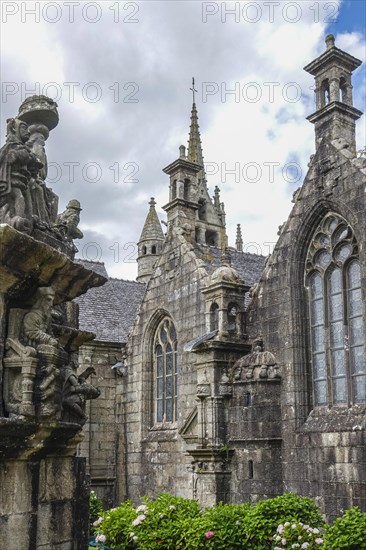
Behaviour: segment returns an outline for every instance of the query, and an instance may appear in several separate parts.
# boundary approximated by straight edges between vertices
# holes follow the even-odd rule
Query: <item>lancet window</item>
[[[177,350],[177,337],[175,328],[173,323],[170,318],[165,318],[159,325],[157,329],[154,343],[155,363],[155,401],[156,405],[155,418],[157,423],[166,422],[173,422],[177,420],[177,401],[178,389],[177,385],[178,377]]]

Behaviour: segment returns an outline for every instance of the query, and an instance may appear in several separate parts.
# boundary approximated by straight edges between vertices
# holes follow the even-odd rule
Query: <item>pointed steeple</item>
[[[215,191],[215,198],[212,200],[209,194],[204,167],[202,148],[195,97],[196,90],[192,79],[192,86],[193,100],[187,154],[184,146],[179,146],[179,158],[162,170],[170,176],[169,201],[163,208],[168,213],[168,237],[171,225],[184,227],[188,225],[192,228],[187,239],[192,244],[196,243],[203,245],[222,247],[227,245],[227,238],[225,228],[225,216],[224,205],[220,201],[218,187]]]
[[[191,120],[189,136],[188,145],[188,151],[187,160],[200,165],[203,166],[203,157],[201,140],[198,121],[198,115],[195,100],[195,93],[196,91],[194,85],[194,78],[192,78],[192,85],[193,101],[191,115]]]
[[[155,207],[156,203],[154,197],[150,198],[149,206],[150,206],[145,222],[140,238],[139,242],[154,240],[163,240],[164,236],[159,219],[157,215]]]
[[[237,224],[236,241],[236,250],[240,252],[243,252],[243,242],[241,229],[241,225],[239,224]]]
[[[156,203],[153,197],[149,203],[150,207],[145,222],[138,244],[138,255],[137,259],[138,265],[138,273],[137,280],[141,282],[147,282],[152,274],[154,265],[161,252],[164,236],[155,208]]]

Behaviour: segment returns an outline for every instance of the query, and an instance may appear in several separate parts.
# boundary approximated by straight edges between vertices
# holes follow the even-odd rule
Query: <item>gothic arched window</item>
[[[312,373],[315,405],[353,404],[366,402],[366,376],[364,336],[363,309],[361,287],[361,270],[358,254],[358,247],[352,228],[343,218],[335,214],[328,214],[317,228],[308,251],[306,263],[306,284],[309,296]]]
[[[328,79],[324,79],[321,85],[321,101],[322,107],[326,106],[330,101],[330,92],[329,81]]]
[[[215,302],[211,304],[210,309],[210,331],[218,330],[219,326],[219,308],[218,304]]]
[[[344,77],[342,77],[341,76],[339,85],[340,87],[341,97],[341,101],[344,103],[348,103],[349,98],[348,97],[348,90],[347,83]]]
[[[159,325],[157,329],[154,343],[155,365],[155,401],[156,405],[155,416],[155,422],[173,422],[177,420],[177,382],[178,376],[177,353],[177,338],[175,328],[171,320],[166,317]]]

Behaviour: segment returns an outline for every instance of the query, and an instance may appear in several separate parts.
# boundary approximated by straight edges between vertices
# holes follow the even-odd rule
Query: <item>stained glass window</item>
[[[177,353],[177,341],[176,332],[173,324],[170,319],[164,319],[160,324],[156,332],[156,336],[154,345],[155,355],[155,376],[156,422],[174,422],[177,418],[177,391],[178,387],[177,380],[178,376]]]
[[[307,254],[305,281],[309,296],[311,353],[314,405],[328,405],[362,403],[366,402],[366,374],[364,340],[363,305],[361,287],[361,269],[358,257],[358,247],[352,228],[343,218],[335,214],[328,214],[316,230]]]

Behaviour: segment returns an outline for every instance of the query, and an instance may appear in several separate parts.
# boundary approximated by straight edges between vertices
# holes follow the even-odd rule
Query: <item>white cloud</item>
[[[85,2],[75,9],[75,20],[71,24],[64,3],[59,1],[62,16],[59,22],[21,23],[19,15],[10,17],[3,26],[2,81],[21,84],[57,82],[62,93],[59,102],[60,124],[52,133],[47,144],[49,160],[62,167],[62,179],[50,185],[60,196],[60,210],[72,198],[80,198],[83,208],[81,217],[85,238],[79,245],[80,252],[92,250],[87,243],[97,242],[111,275],[126,278],[136,277],[136,266],[128,246],[139,239],[151,195],[157,199],[159,217],[165,219],[165,213],[161,209],[168,199],[168,177],[160,170],[178,156],[178,146],[187,141],[191,101],[190,88],[191,76],[195,76],[199,92],[197,98],[205,161],[219,164],[220,172],[211,176],[208,183],[211,191],[217,183],[226,206],[229,241],[234,244],[236,224],[241,223],[245,242],[258,242],[266,255],[269,248],[262,243],[276,241],[278,225],[286,219],[291,207],[291,194],[302,182],[287,182],[283,171],[289,161],[298,163],[304,176],[310,154],[314,152],[313,126],[304,118],[314,111],[313,78],[301,69],[325,49],[323,38],[327,33],[325,18],[327,2],[314,3],[306,0],[297,3],[301,8],[301,18],[295,22],[296,12],[283,10],[289,3],[281,2],[274,12],[274,22],[269,21],[269,8],[261,2],[262,15],[256,23],[246,21],[242,13],[254,19],[254,12],[243,12],[245,2],[210,3],[219,10],[203,22],[203,2],[138,2],[135,14],[120,1],[119,23],[114,22],[116,2],[103,2],[100,21],[90,24],[82,14]],[[335,38],[338,46],[363,59],[365,48],[364,36],[356,33],[343,33]],[[8,96],[3,105],[2,128],[7,117],[15,114],[23,98],[18,92]],[[92,183],[85,178],[83,168],[89,162],[98,163],[102,171],[100,182]],[[364,78],[356,75],[355,106],[362,108]],[[241,175],[238,183],[233,175],[223,176],[221,163],[229,170],[239,163]],[[94,92],[90,82],[96,83],[102,93],[99,101],[93,103],[86,94]],[[79,162],[73,183],[64,162]],[[128,163],[135,163],[139,169],[133,184],[129,179]],[[224,14],[222,6],[231,7],[241,5],[239,16]],[[244,181],[243,172],[253,181],[256,164],[263,174],[258,182]],[[358,126],[358,144],[366,143],[364,124]],[[215,93],[203,97],[205,83],[212,83]],[[110,166],[120,166],[120,179],[117,184]],[[239,88],[238,102],[224,91]],[[76,82],[73,102],[66,82]],[[274,163],[274,181],[270,183],[271,169],[266,163]],[[315,22],[314,4],[319,6],[319,22]],[[256,103],[251,100],[257,89],[261,95]],[[299,89],[302,95],[297,102],[292,100]],[[129,15],[140,22],[127,23]],[[116,242],[120,251],[116,256]]]

